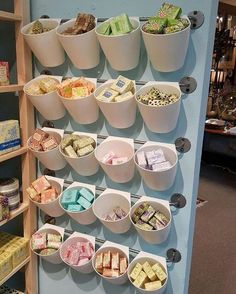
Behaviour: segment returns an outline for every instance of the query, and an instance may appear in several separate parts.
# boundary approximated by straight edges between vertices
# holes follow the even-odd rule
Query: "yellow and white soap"
[[[112,102],[117,95],[118,97],[119,93],[117,91],[107,88],[108,89],[104,89],[97,97],[97,99],[105,102]]]
[[[19,124],[18,120],[8,120],[0,122],[0,155],[20,148],[20,133]]]
[[[134,86],[134,85],[133,81],[124,77],[120,75],[114,82],[111,86],[111,89],[118,92],[120,95],[128,92],[132,90]]]
[[[152,270],[154,271],[160,281],[162,282],[167,278],[167,274],[166,273],[163,269],[160,264],[157,263],[152,266]]]

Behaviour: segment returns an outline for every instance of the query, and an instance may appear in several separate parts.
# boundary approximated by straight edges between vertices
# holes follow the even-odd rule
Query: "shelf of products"
[[[5,220],[0,222],[0,226],[2,226],[8,222],[24,212],[28,209],[29,205],[28,203],[21,203],[19,207],[16,209],[10,212],[10,216],[9,219]]]
[[[8,153],[1,155],[0,156],[0,162],[4,162],[5,161],[24,154],[27,152],[28,148],[26,147],[22,147],[18,149]]]

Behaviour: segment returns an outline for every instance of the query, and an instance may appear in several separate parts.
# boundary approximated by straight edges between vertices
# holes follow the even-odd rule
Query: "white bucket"
[[[92,257],[86,264],[80,265],[72,265],[68,263],[63,259],[64,253],[67,247],[70,245],[77,243],[78,241],[83,242],[89,241],[93,246],[95,252],[95,237],[88,235],[76,232],[74,232],[62,245],[60,249],[60,257],[63,261],[65,263],[72,268],[81,273],[85,273],[85,274],[93,272],[92,259]]]
[[[25,40],[32,51],[37,58],[43,66],[48,67],[55,67],[61,65],[65,60],[65,56],[64,51],[56,35],[56,30],[60,23],[60,21],[56,19],[40,19],[39,21],[46,27],[54,27],[50,31],[39,34],[28,34],[28,31],[34,22],[29,23],[20,30],[23,35]]]
[[[42,233],[59,234],[61,235],[62,241],[63,243],[64,235],[64,228],[63,228],[49,224],[45,224],[35,233]],[[37,255],[43,259],[49,262],[54,264],[58,264],[62,263],[62,260],[60,256],[60,249],[58,249],[55,253],[48,255],[41,255],[32,249],[32,242],[30,242],[30,247],[33,253]]]
[[[64,154],[64,153],[59,146],[59,148],[60,152],[65,159],[74,170],[79,174],[83,176],[90,176],[96,174],[99,168],[99,165],[95,157],[95,151],[94,151],[87,155],[82,157],[74,158],[68,156]],[[88,133],[80,132],[74,132],[73,135],[89,136],[95,140],[97,147],[97,134]]]
[[[134,143],[132,139],[116,137],[110,136],[102,142],[95,150],[95,156],[104,171],[111,180],[118,183],[124,183],[129,182],[133,178],[135,170],[135,166],[133,158],[134,156]],[[103,157],[110,152],[112,151],[119,157],[128,157],[128,161],[124,163],[115,165],[110,164],[106,164],[102,162]]]
[[[115,36],[109,36],[101,34],[99,29],[102,24],[97,27],[95,31],[103,51],[112,68],[118,71],[125,71],[130,70],[136,67],[139,63],[140,51],[141,38],[140,29],[140,23],[138,19],[130,17],[131,23],[135,30],[127,34]],[[106,21],[108,23],[110,19]]]
[[[32,95],[27,93],[27,88],[31,86],[33,84],[37,82],[39,82],[39,80],[43,78],[48,77],[47,75],[41,75],[30,81],[26,84],[25,85],[23,89],[27,97],[31,102],[34,106],[46,120],[57,120],[65,116],[66,112],[65,108],[61,101],[60,102],[60,97],[58,96],[57,91],[55,91],[48,93],[40,95]],[[59,81],[57,82],[61,82],[62,77],[52,76],[49,77]]]
[[[48,203],[43,204],[32,200],[29,196],[29,198],[34,204],[46,214],[52,217],[58,217],[62,216],[65,212],[64,211],[61,207],[59,201],[60,195],[63,190],[63,188],[64,180],[59,178],[49,176],[45,176],[46,178],[50,183],[56,190],[59,196],[53,201]]]
[[[136,96],[137,103],[142,117],[148,129],[153,132],[158,133],[167,133],[173,130],[176,126],[178,119],[180,110],[181,100],[181,91],[178,83],[172,82],[148,82],[145,86],[141,87],[137,93]],[[144,104],[137,100],[138,95],[146,94],[152,87],[154,87],[165,93],[170,94],[175,94],[179,97],[177,101],[168,105],[162,106],[153,106]]]
[[[136,116],[136,112],[137,108],[136,106],[135,95],[132,96],[132,97],[123,101],[115,102],[107,102],[101,101],[97,98],[96,101],[99,106],[99,107],[107,120],[112,127],[122,129],[131,127],[135,122]],[[96,89],[94,93],[95,99],[105,88],[110,87],[114,80],[109,80],[109,81],[105,83]]]
[[[95,201],[93,205],[93,209],[94,213],[104,226],[112,232],[115,233],[119,234],[127,232],[130,228],[131,224],[129,216],[131,206],[130,193],[112,189],[107,189],[102,193],[101,193],[97,199]],[[125,217],[119,220],[113,221],[105,220],[104,215],[111,213],[115,207],[119,207],[123,209],[127,214]]]
[[[140,292],[144,294],[150,293],[153,294],[160,294],[164,293],[165,290],[167,285],[168,279],[168,274],[166,262],[166,259],[160,256],[156,255],[141,251],[137,256],[133,259],[128,268],[128,277],[132,285],[133,285],[133,283],[130,277],[130,275],[133,269],[137,263],[143,264],[147,261],[154,264],[155,263],[159,263],[165,271],[167,275],[167,278],[165,282],[160,289],[156,290],[152,290],[152,291],[139,288],[134,286]]]
[[[73,219],[77,222],[84,225],[88,225],[94,223],[97,219],[97,218],[94,213],[92,208],[93,204],[92,202],[91,206],[87,209],[82,211],[75,212],[71,212],[67,210],[61,205],[61,201],[63,193],[60,195],[59,204],[60,206],[63,211],[65,212]],[[69,189],[76,188],[84,188],[82,187],[89,189],[94,195],[95,197],[95,187],[96,186],[78,182],[73,182],[64,192]]]
[[[51,150],[45,151],[35,151],[29,147],[29,144],[31,137],[27,140],[27,145],[29,149],[36,158],[47,168],[51,170],[58,170],[63,169],[66,165],[66,161],[61,154],[59,150],[59,146],[64,133],[64,130],[51,128],[42,128],[42,130],[54,136],[56,139],[59,145],[55,148]]]
[[[150,244],[160,244],[164,242],[165,242],[168,237],[170,230],[171,226],[172,216],[169,204],[169,202],[164,200],[158,199],[156,199],[152,197],[142,196],[132,207],[130,213],[130,220],[133,225],[138,233],[144,240]],[[169,223],[163,229],[157,230],[144,230],[140,228],[133,222],[132,217],[133,214],[136,208],[138,208],[143,202],[147,202],[155,209],[159,211],[165,215],[169,219],[170,219]]]
[[[99,109],[94,97],[94,93],[86,97],[73,99],[71,98],[66,98],[62,97],[57,91],[57,94],[60,98],[61,101],[72,117],[77,123],[82,124],[89,124],[93,123],[98,120],[99,114]],[[96,79],[86,78],[86,80],[90,81],[94,84],[96,89],[97,80]]]
[[[144,42],[147,52],[149,58],[155,70],[163,72],[171,72],[176,71],[181,68],[184,64],[188,48],[189,43],[190,29],[190,21],[189,26],[183,30],[179,32],[168,34],[153,34],[144,32],[142,28],[141,29],[142,34]]]
[[[178,156],[176,150],[175,145],[171,144],[162,143],[156,142],[146,142],[142,147],[137,150],[134,157],[136,166],[142,178],[147,186],[151,189],[159,191],[163,191],[169,189],[173,184],[175,180],[177,169],[178,160]],[[165,156],[166,161],[170,162],[171,166],[170,168],[163,171],[155,171],[146,169],[139,166],[137,160],[137,153],[141,151],[150,151],[158,149],[160,148],[162,149]]]
[[[99,43],[96,36],[95,32],[95,28],[89,32],[77,35],[64,35],[63,32],[68,28],[74,25],[76,19],[72,19],[58,27],[56,32],[59,40],[64,49],[69,57],[76,68],[81,69],[90,69],[95,67],[99,64],[100,58],[100,52]]]
[[[101,274],[96,270],[95,265],[96,258],[97,254],[102,253],[109,251],[111,251],[111,253],[119,252],[119,254],[120,254],[127,258],[127,264],[129,264],[129,248],[125,246],[108,241],[105,241],[105,242],[96,252],[92,260],[92,265],[94,269],[95,272],[101,277],[107,281],[113,284],[119,285],[123,284],[128,280],[127,271],[125,273],[118,277],[106,277]]]

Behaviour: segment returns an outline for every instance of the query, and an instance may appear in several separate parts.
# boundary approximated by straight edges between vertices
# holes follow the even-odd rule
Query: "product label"
[[[6,142],[0,144],[0,151],[2,151],[16,146],[20,145],[20,139],[16,139]]]

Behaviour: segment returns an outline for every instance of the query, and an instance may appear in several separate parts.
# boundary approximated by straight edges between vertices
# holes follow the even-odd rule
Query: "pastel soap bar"
[[[144,271],[147,275],[148,277],[151,281],[155,281],[156,279],[156,275],[154,271],[152,269],[151,265],[146,261],[143,265],[143,267],[142,265]]]
[[[133,283],[136,287],[140,288],[143,287],[144,283],[148,281],[148,277],[146,273],[143,271],[141,271],[138,276]]]
[[[114,82],[111,86],[111,89],[119,93],[120,95],[129,92],[134,86],[133,81],[126,78],[120,75]]]
[[[89,191],[85,188],[82,188],[79,192],[79,194],[89,201],[90,202],[92,202],[94,199],[94,195]]]
[[[139,263],[137,263],[131,272],[130,277],[134,280],[136,280],[139,274],[142,270],[142,265]]]
[[[77,200],[78,196],[78,190],[74,189],[71,189],[64,191],[61,201],[62,206],[66,208],[69,206],[67,205],[75,204]]]
[[[167,170],[171,168],[172,166],[170,162],[168,161],[164,161],[166,162],[161,162],[153,164],[152,166],[152,170],[154,171],[158,171],[158,172]]]
[[[79,198],[77,202],[79,204],[85,209],[88,209],[91,205],[91,203],[86,199],[82,196],[80,197]]]
[[[91,144],[87,146],[78,150],[77,151],[77,155],[80,157],[87,155],[94,151],[94,149],[92,145]]]
[[[115,165],[126,163],[128,161],[128,157],[120,157],[116,158],[113,158],[112,160],[112,164]]]
[[[44,204],[49,203],[53,201],[57,198],[57,193],[55,189],[53,188],[49,189],[48,189],[42,192],[41,195],[41,203]]]
[[[114,35],[119,35],[128,33],[132,31],[133,29],[132,25],[127,14],[126,15],[125,13],[118,16],[114,17],[110,20],[110,24],[113,36]]]
[[[162,285],[161,281],[155,281],[151,282],[145,283],[145,289],[150,291],[155,290],[157,290],[161,288],[162,286]]]
[[[72,204],[68,205],[68,206],[67,210],[71,212],[83,211],[84,210],[82,206],[80,205],[75,204]]]
[[[115,97],[114,101],[116,102],[120,102],[126,100],[127,100],[133,97],[133,95],[131,91],[128,91],[128,92]]]
[[[76,153],[71,145],[70,145],[66,147],[65,147],[64,151],[66,155],[72,158],[77,158],[78,157]]]
[[[163,3],[162,7],[159,10],[157,14],[158,17],[162,18],[175,19],[179,17],[182,12],[182,10],[181,8],[168,3]]]
[[[118,92],[108,88],[104,90],[97,96],[97,99],[105,102],[112,102],[116,96],[120,95],[119,94]]]
[[[46,190],[51,187],[51,185],[48,180],[47,180],[45,176],[42,176],[33,182],[32,183],[32,187],[38,192],[36,193],[40,193],[44,191],[45,190]]]
[[[153,265],[152,268],[152,269],[155,273],[160,281],[162,282],[167,278],[167,274],[166,273],[162,267],[159,263],[157,263]]]

